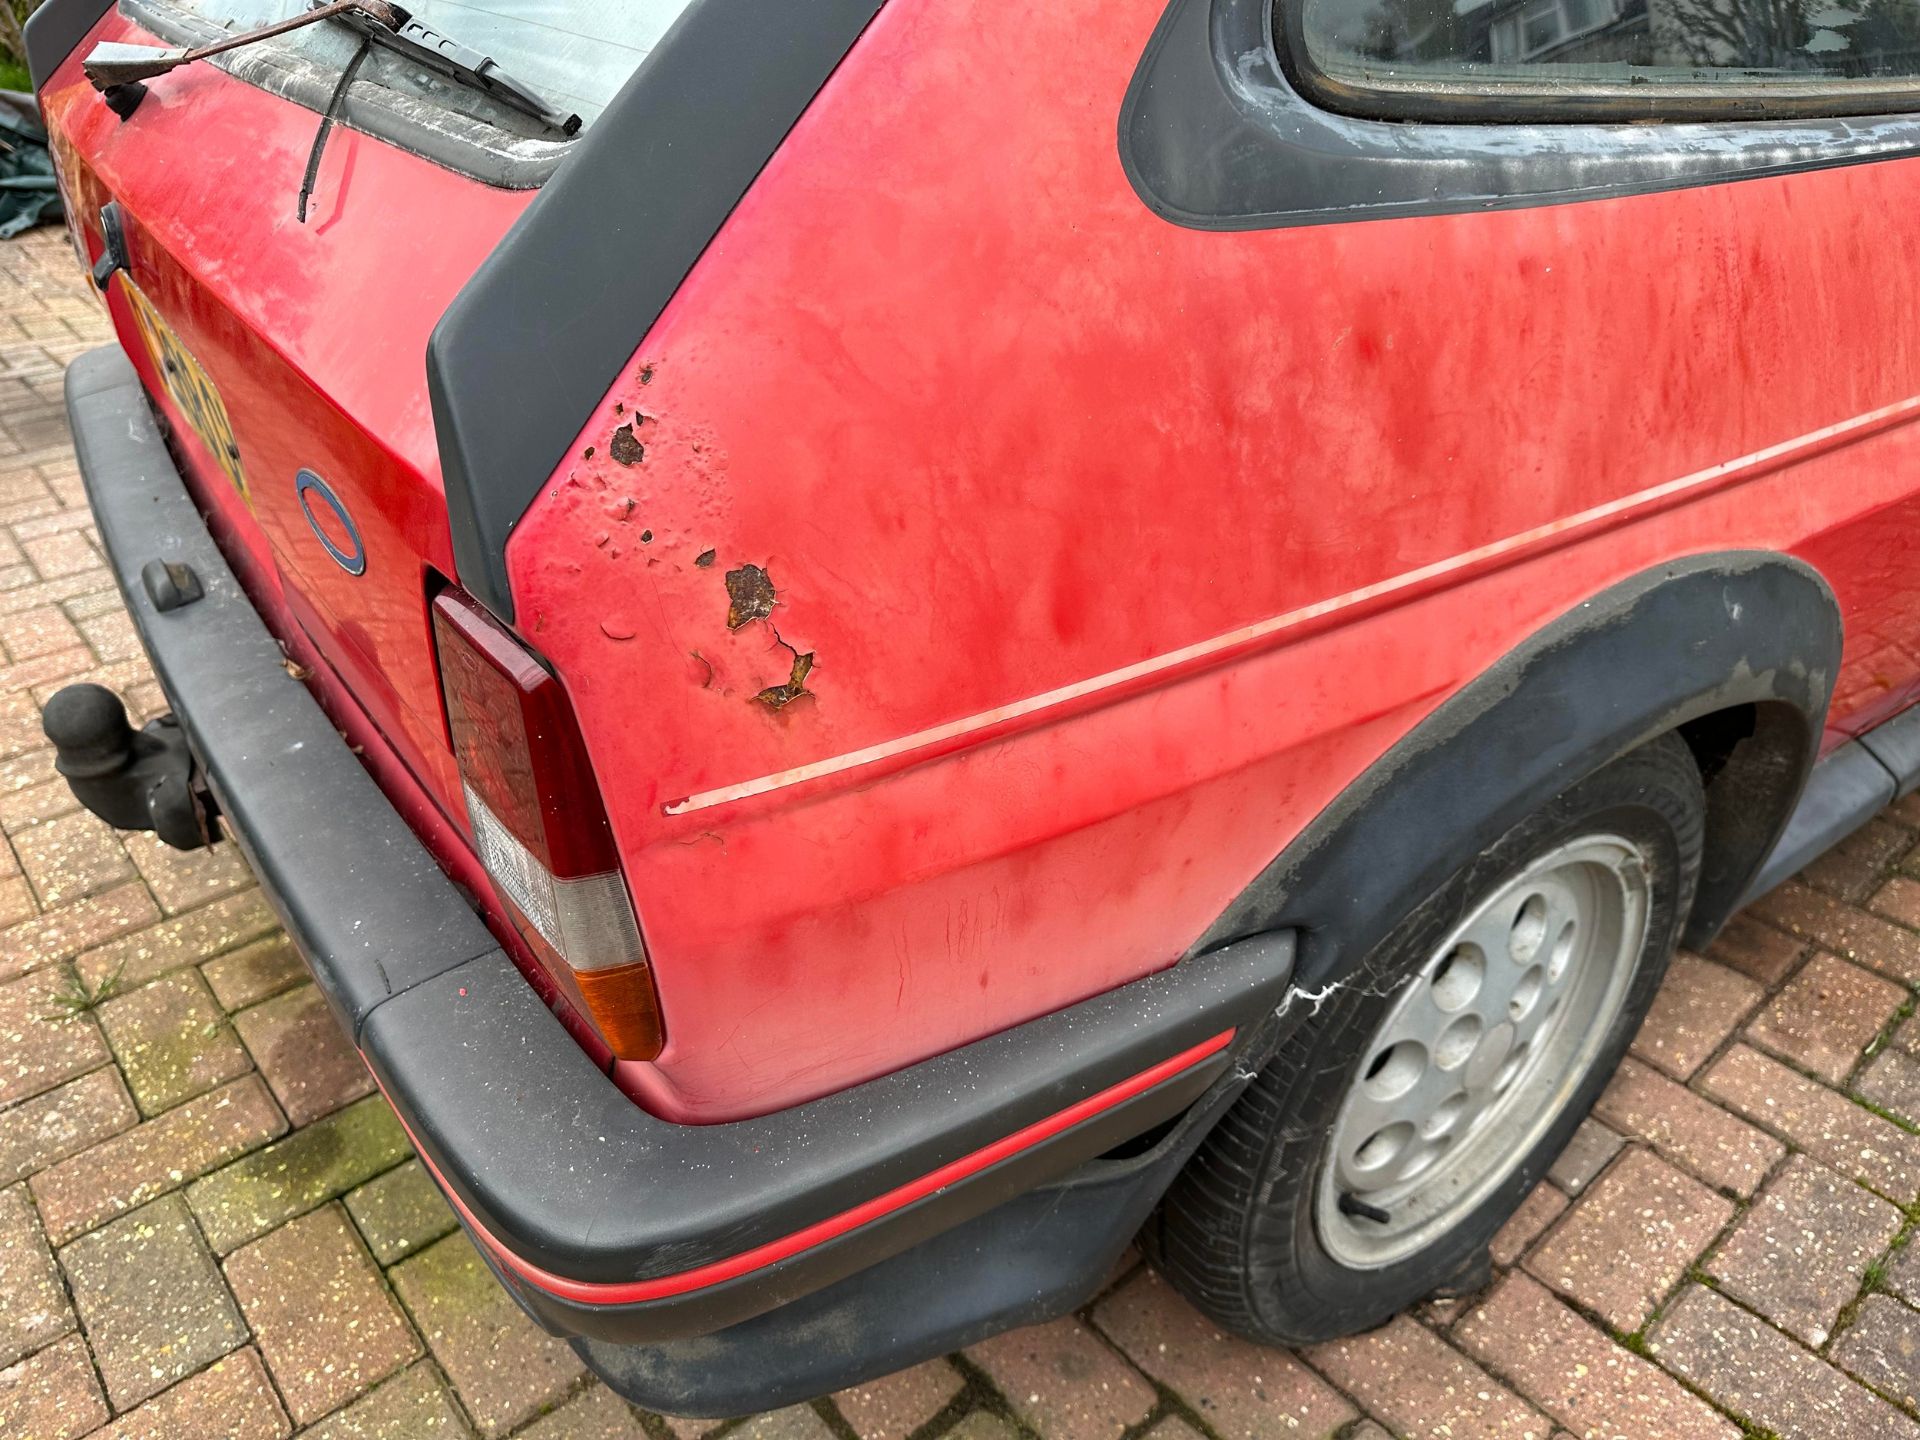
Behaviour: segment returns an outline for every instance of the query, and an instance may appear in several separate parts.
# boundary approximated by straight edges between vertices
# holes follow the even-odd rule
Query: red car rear
[[[72,367],[68,409],[103,537],[175,714],[135,734],[103,691],[63,691],[45,717],[77,794],[112,822],[245,849],[350,1034],[503,1284],[628,1397],[669,1412],[730,1414],[824,1392],[1080,1303],[1135,1233],[1177,1285],[1228,1329],[1281,1344],[1352,1332],[1483,1272],[1489,1238],[1552,1161],[1624,1052],[1671,956],[1920,779],[1920,503],[1917,196],[1919,25],[1890,13],[1666,0],[1151,0],[984,11],[932,0],[361,7],[185,65],[125,46],[193,47],[301,13],[280,0],[45,0],[27,35],[74,233],[124,342]]]

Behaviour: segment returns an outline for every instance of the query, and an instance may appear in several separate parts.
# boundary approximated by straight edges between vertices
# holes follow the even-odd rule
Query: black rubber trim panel
[[[1274,933],[1207,955],[893,1074],[773,1115],[706,1127],[668,1124],[631,1103],[572,1041],[365,772],[306,689],[287,675],[281,652],[218,551],[169,457],[130,362],[114,347],[84,355],[68,369],[68,410],[90,499],[131,616],[233,829],[316,977],[426,1155],[480,1224],[518,1257],[573,1281],[621,1282],[675,1275],[793,1234],[969,1155],[1233,1028],[1240,1040],[1135,1096],[862,1227],[751,1274],[680,1296],[613,1308],[549,1301],[536,1308],[549,1325],[610,1337],[707,1333],[834,1282],[1057,1176],[1186,1109],[1262,1039],[1291,979],[1293,937]],[[144,593],[139,572],[154,557],[192,565],[206,590],[202,600],[160,613]]]
[[[45,0],[29,17],[25,26],[28,65],[36,93],[79,43],[99,22],[111,7],[113,0]]]
[[[873,1081],[772,1115],[721,1124],[686,1126],[663,1123],[632,1103],[591,1064],[503,956],[475,961],[421,985],[376,1010],[365,1029],[364,1049],[401,1113],[423,1120],[415,1135],[485,1226],[498,1231],[521,1257],[572,1280],[629,1281],[673,1275],[783,1237],[925,1175],[1228,1029],[1256,1024],[1280,1004],[1291,972],[1292,937],[1280,933],[1230,947]],[[1085,1153],[1055,1157],[1053,1174],[1125,1138],[1094,1134]],[[511,1163],[475,1163],[475,1156],[499,1156],[510,1136]]]
[[[1884,765],[1895,782],[1894,799],[1903,799],[1920,785],[1920,706],[1912,706],[1859,737],[1859,743]]]
[[[1733,707],[1752,707],[1753,734],[1737,743],[1707,786],[1707,852],[1685,943],[1702,945],[1732,913],[1786,826],[1811,771],[1842,651],[1839,605],[1820,575],[1796,559],[1766,551],[1691,556],[1622,581],[1547,626],[1450,697],[1341,794],[1236,900],[1195,947],[1200,951],[1278,926],[1301,931],[1297,982],[1308,990],[1351,973],[1396,922],[1436,890],[1447,855],[1485,847],[1577,780],[1657,735]]]
[[[754,0],[695,0],[581,140],[441,318],[428,344],[427,369],[458,580],[502,620],[514,617],[504,554],[509,535],[699,256],[876,11],[881,0],[822,0],[768,6]]]
[[[1310,104],[1289,81],[1273,43],[1270,6],[1290,0],[1172,0],[1140,63],[1119,117],[1119,149],[1125,171],[1142,200],[1169,222],[1200,229],[1258,229],[1518,207],[1620,196],[1863,162],[1920,151],[1920,116],[1669,124],[1407,123],[1342,115]]]
[[[735,1276],[647,1300],[585,1302],[537,1288],[501,1266],[495,1266],[524,1308],[553,1333],[579,1336],[610,1344],[648,1344],[710,1334],[774,1312],[888,1259],[937,1240],[949,1229],[1068,1174],[1076,1167],[1188,1110],[1214,1091],[1240,1089],[1238,1056],[1247,1048],[1236,1044],[1054,1135],[1023,1148],[995,1164],[867,1221],[862,1225]],[[881,1128],[909,1126],[925,1116],[913,1109],[872,1117]],[[731,1171],[767,1195],[767,1181],[745,1155]],[[847,1136],[839,1129],[826,1132],[830,1151],[842,1148]],[[806,1146],[804,1139],[778,1150],[776,1164]],[[842,1123],[850,1112],[843,1109],[823,1115],[828,1122]],[[789,1116],[787,1123],[797,1129],[811,1122],[808,1116]],[[681,1151],[666,1158],[673,1164],[692,1157]],[[909,1324],[895,1309],[888,1314],[893,1323]],[[976,1121],[981,1113],[962,1095]]]
[[[1778,886],[1867,823],[1889,805],[1920,787],[1920,708],[1914,706],[1835,748],[1816,764],[1783,835],[1739,902],[1743,906]]]
[[[1775,888],[1866,823],[1895,799],[1896,779],[1865,744],[1855,740],[1843,744],[1817,762],[1784,833],[1742,897],[1741,906]]]
[[[1212,1125],[1245,1088],[1246,1080],[1224,1077],[1149,1151],[1127,1159],[1100,1158],[880,1263],[766,1314],[697,1338],[630,1345],[579,1339],[574,1347],[594,1370],[625,1398],[658,1413],[720,1417],[750,1414],[832,1393],[955,1351],[1009,1328],[1038,1324],[1079,1309],[1105,1284],[1122,1252]]]

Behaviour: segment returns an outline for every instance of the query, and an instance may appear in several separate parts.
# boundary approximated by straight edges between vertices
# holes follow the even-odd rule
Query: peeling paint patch
[[[601,631],[611,639],[623,641],[633,639],[635,632],[635,627],[629,619],[622,615],[614,615],[603,618],[600,624]]]
[[[633,423],[629,422],[615,429],[610,442],[609,453],[616,462],[626,466],[636,465],[645,459],[645,447],[635,438]]]
[[[780,709],[809,693],[805,687],[805,680],[813,667],[814,657],[812,652],[802,653],[795,651],[789,679],[782,685],[768,687],[755,695],[754,699],[774,709]]]
[[[694,562],[697,567],[708,568],[713,564],[716,558],[716,550],[709,548],[698,555]]]
[[[727,629],[734,631],[757,619],[764,619],[771,615],[776,599],[776,593],[766,570],[756,565],[748,564],[726,573],[724,579],[730,602],[726,620]]]

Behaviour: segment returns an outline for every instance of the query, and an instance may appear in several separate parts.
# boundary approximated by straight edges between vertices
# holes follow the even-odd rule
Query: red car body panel
[[[1914,299],[1919,242],[1898,223],[1920,176],[1908,161],[1609,201],[1463,216],[1221,234],[1172,227],[1142,206],[1121,169],[1111,125],[1160,6],[1102,8],[1100,46],[1082,44],[1090,14],[1055,6],[995,33],[955,7],[890,4],[817,100],[635,356],[508,548],[521,627],[567,679],[603,776],[668,1015],[669,1050],[627,1081],[661,1113],[702,1120],[799,1100],[952,1046],[1173,962],[1288,840],[1433,705],[1553,617],[1662,558],[1733,545],[1795,551],[1822,568],[1845,607],[1850,643],[1835,725],[1867,724],[1912,699],[1920,621],[1910,570],[1920,373],[1898,317]],[[726,570],[763,565],[780,596],[771,622],[727,631]],[[807,697],[775,711],[752,697],[789,679],[794,651],[814,655]],[[608,441],[639,413],[645,460],[622,466]]]
[[[516,629],[567,685],[602,787],[654,969],[669,1042],[657,1061],[618,1067],[628,1093],[662,1117],[703,1123],[770,1111],[874,1077],[1172,964],[1290,839],[1432,708],[1548,621],[1629,574],[1707,549],[1789,550],[1818,567],[1843,603],[1848,635],[1831,736],[1866,727],[1916,698],[1920,617],[1911,579],[1920,359],[1904,319],[1920,300],[1920,241],[1903,222],[1920,187],[1915,161],[1893,161],[1612,200],[1453,216],[1228,233],[1173,227],[1140,202],[1117,156],[1114,120],[1161,5],[1047,6],[998,27],[961,8],[893,0],[851,52],[646,336],[511,539]],[[314,116],[205,66],[170,77],[123,126],[81,81],[75,56],[44,90],[70,196],[86,224],[111,195],[134,217],[133,274],[222,389],[254,488],[251,512],[204,462],[197,483],[285,639],[324,658],[313,679],[445,863],[482,895],[442,724],[424,599],[452,564],[421,359],[434,320],[526,203],[348,130],[331,141],[310,223],[292,220]],[[359,519],[370,563],[352,580],[314,544],[292,486],[301,466],[326,474]],[[779,597],[771,615],[728,629],[728,572],[763,566]],[[110,15],[97,38],[140,38]]]

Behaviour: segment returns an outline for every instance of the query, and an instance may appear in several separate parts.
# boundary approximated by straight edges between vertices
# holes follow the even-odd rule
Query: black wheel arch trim
[[[1537,123],[1501,123],[1496,99],[1485,122],[1384,120],[1338,113],[1309,102],[1289,78],[1273,39],[1272,8],[1293,0],[1171,0],[1137,67],[1118,116],[1118,148],[1124,171],[1142,202],[1168,222],[1202,230],[1260,229],[1514,208],[1622,196],[1871,161],[1920,151],[1920,116],[1818,117],[1658,123]]]
[[[1816,758],[1842,649],[1840,608],[1822,576],[1799,560],[1773,552],[1739,551],[1680,558],[1617,583],[1544,627],[1450,697],[1348,787],[1235,899],[1194,947],[1197,953],[1278,927],[1297,932],[1296,984],[1308,991],[1350,974],[1392,926],[1443,882],[1450,854],[1482,848],[1569,785],[1640,743],[1739,707],[1751,707],[1752,733],[1734,735],[1708,787],[1707,854],[1684,940],[1696,946],[1709,940],[1740,902],[1785,829]]]

